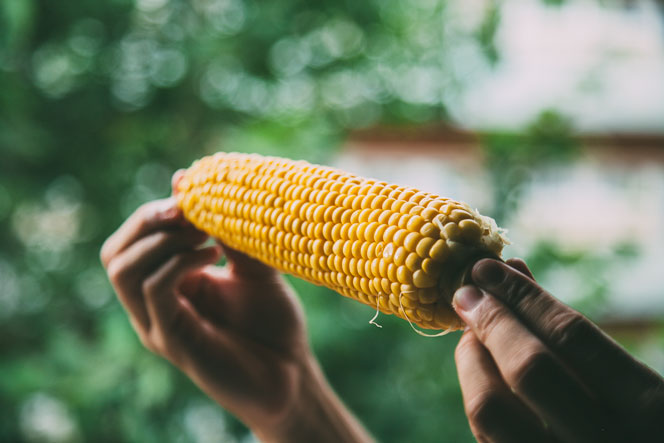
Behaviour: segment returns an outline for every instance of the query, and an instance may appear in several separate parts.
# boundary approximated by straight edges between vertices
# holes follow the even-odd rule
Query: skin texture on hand
[[[636,360],[582,315],[557,300],[539,286],[522,260],[508,260],[507,264],[488,259],[477,262],[472,271],[473,285],[462,287],[455,293],[454,308],[469,327],[463,334],[455,353],[466,413],[473,433],[480,442],[615,442],[658,441],[664,434],[664,380],[656,373]]]
[[[208,395],[247,424],[262,441],[371,441],[371,437],[342,404],[328,385],[310,350],[306,337],[303,311],[292,290],[276,271],[241,253],[220,245],[201,247],[208,237],[185,221],[173,198],[143,204],[105,243],[100,256],[115,291],[129,315],[131,323],[145,347],[167,359],[185,373]],[[224,267],[210,266],[224,253],[229,263]]]

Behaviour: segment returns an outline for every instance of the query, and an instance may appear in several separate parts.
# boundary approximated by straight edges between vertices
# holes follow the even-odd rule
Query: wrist
[[[308,355],[300,364],[298,391],[294,398],[293,403],[280,421],[269,429],[253,429],[259,440],[265,442],[308,442],[312,441],[323,442],[369,442],[374,440],[354,416],[341,401],[329,385],[318,363],[313,355]]]

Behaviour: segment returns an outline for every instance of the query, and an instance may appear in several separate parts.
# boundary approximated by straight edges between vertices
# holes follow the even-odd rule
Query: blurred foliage
[[[171,172],[207,153],[223,149],[242,150],[326,162],[350,129],[378,124],[418,124],[446,119],[446,96],[462,87],[469,73],[458,62],[459,54],[490,67],[500,59],[494,42],[500,18],[497,2],[488,2],[477,20],[460,20],[459,12],[442,0],[305,1],[301,0],[130,0],[49,2],[33,0],[0,1],[0,372],[0,441],[190,442],[248,440],[246,429],[207,399],[180,373],[142,348],[112,292],[97,259],[102,241],[141,203],[168,195]],[[367,325],[372,309],[291,278],[305,305],[312,344],[336,390],[382,442],[472,441],[464,414],[453,359],[456,336],[424,341],[395,318],[380,316],[381,330]],[[517,202],[518,190],[533,165],[574,155],[569,122],[554,112],[545,112],[525,133],[494,135],[485,140],[496,189],[495,215],[501,220]],[[552,261],[546,254],[532,257],[536,267]]]
[[[563,5],[565,2],[565,0],[542,0],[543,3],[547,5],[552,6],[554,7]]]
[[[495,42],[495,38],[500,22],[500,10],[498,5],[496,2],[492,2],[486,11],[481,25],[477,31],[477,38],[488,61],[494,66],[499,60],[499,54]]]
[[[516,133],[502,132],[485,134],[483,142],[487,158],[487,166],[492,179],[494,194],[492,215],[499,225],[503,224],[509,214],[513,213],[520,199],[522,190],[536,175],[541,168],[570,161],[574,159],[579,147],[574,137],[573,127],[568,119],[554,110],[545,110],[524,131]]]
[[[582,279],[582,281],[574,285],[574,290],[581,293],[574,294],[574,308],[590,318],[599,319],[608,314],[608,297],[610,274],[607,270],[627,264],[636,257],[633,245],[623,244],[612,250],[602,254],[592,251],[568,251],[551,242],[542,242],[535,245],[525,259],[533,273],[541,284],[548,288],[566,286],[565,284],[556,284],[555,280]]]
[[[456,25],[456,13],[439,0],[304,1],[298,0],[135,0],[47,2],[32,0],[5,0],[0,3],[0,409],[0,441],[186,442],[230,441],[247,436],[247,430],[213,404],[172,367],[142,348],[114,296],[97,259],[101,242],[142,202],[168,195],[171,172],[207,153],[221,149],[243,150],[326,162],[350,129],[382,123],[409,124],[445,119],[445,92],[458,86],[465,73],[448,62],[455,50],[495,54],[496,8],[481,12],[480,28]],[[463,412],[453,361],[454,339],[424,341],[395,319],[379,317],[383,330],[367,325],[373,310],[293,279],[307,310],[312,343],[337,391],[382,441],[439,441],[442,430],[453,441],[472,441]]]

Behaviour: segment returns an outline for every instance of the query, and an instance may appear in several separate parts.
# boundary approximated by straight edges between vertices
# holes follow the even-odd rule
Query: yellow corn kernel
[[[464,272],[480,257],[499,257],[506,240],[491,219],[482,216],[464,204],[414,189],[363,178],[332,168],[312,165],[306,162],[238,153],[218,153],[195,162],[177,184],[176,197],[185,217],[200,229],[219,239],[224,243],[276,268],[317,284],[328,286],[343,295],[402,318],[406,318],[425,329],[459,329],[463,325],[448,303]]]

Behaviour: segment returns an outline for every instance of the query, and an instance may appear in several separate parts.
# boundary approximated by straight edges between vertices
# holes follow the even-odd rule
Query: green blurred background
[[[255,152],[342,166],[355,172],[412,185],[470,202],[508,228],[514,244],[505,254],[523,256],[546,287],[596,321],[657,371],[664,372],[664,281],[659,268],[664,260],[664,20],[660,1],[517,1],[369,0],[365,1],[235,0],[72,0],[64,2],[1,0],[0,9],[0,442],[252,442],[250,432],[209,400],[171,366],[142,348],[114,296],[97,258],[102,241],[141,203],[168,195],[171,173],[203,155],[220,150]],[[405,322],[380,315],[381,330],[369,325],[372,309],[292,278],[306,310],[311,341],[334,388],[379,440],[387,442],[473,442],[464,414],[452,354],[459,334],[428,340],[413,333]]]

